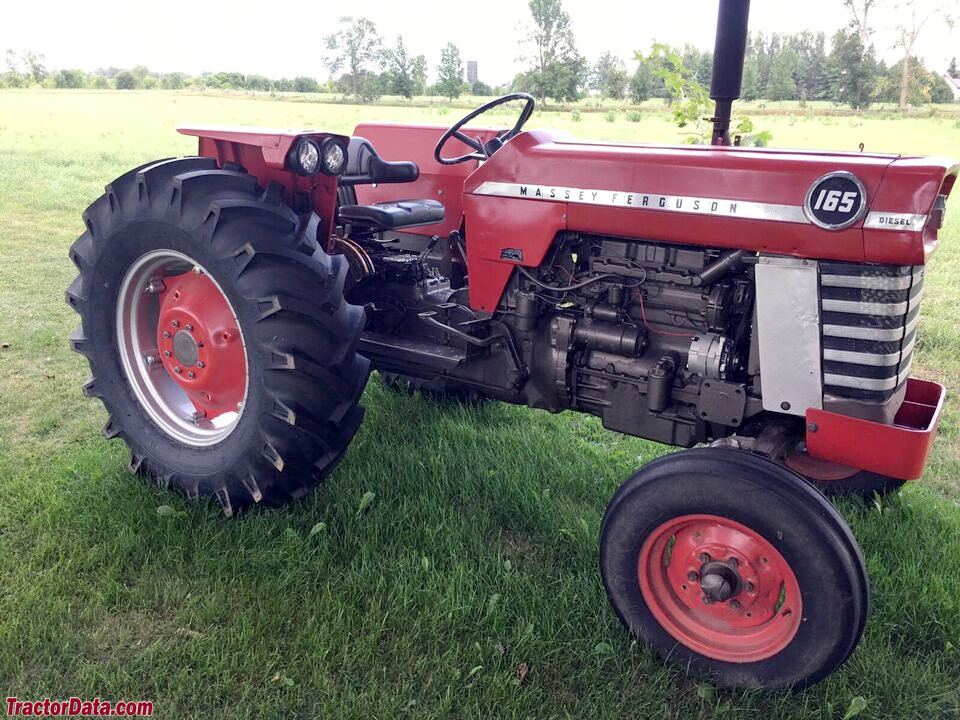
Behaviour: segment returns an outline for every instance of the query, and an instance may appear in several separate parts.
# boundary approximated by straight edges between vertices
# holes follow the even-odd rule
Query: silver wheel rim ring
[[[185,254],[171,250],[155,250],[142,255],[126,271],[117,298],[115,326],[120,363],[129,384],[141,406],[157,426],[169,437],[183,444],[194,447],[208,447],[223,441],[237,426],[245,408],[249,386],[249,359],[243,332],[232,305],[220,285],[204,267]],[[184,266],[197,269],[213,282],[229,307],[238,328],[247,371],[242,402],[236,412],[225,413],[212,420],[192,419],[195,408],[183,389],[167,374],[156,355],[157,307],[151,317],[150,299],[155,296],[145,291],[151,280],[162,276],[164,271],[173,266]],[[153,365],[148,365],[146,359],[149,354],[155,357]]]

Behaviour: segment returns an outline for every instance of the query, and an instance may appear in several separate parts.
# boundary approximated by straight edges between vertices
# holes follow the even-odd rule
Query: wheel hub
[[[244,346],[234,315],[225,297],[213,281],[205,273],[191,272],[165,279],[165,288],[160,295],[161,299],[157,330],[157,345],[161,361],[171,378],[184,390],[200,417],[211,419],[228,412],[237,412],[244,398],[247,370]]]
[[[705,596],[714,602],[724,602],[736,596],[740,592],[741,581],[737,572],[730,564],[717,561],[710,561],[703,565],[699,574],[701,587]]]
[[[174,335],[173,340],[174,356],[181,366],[192,367],[197,364],[199,356],[199,344],[187,330],[180,330]]]

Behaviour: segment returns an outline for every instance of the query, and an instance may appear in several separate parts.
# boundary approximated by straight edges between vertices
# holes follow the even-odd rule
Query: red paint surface
[[[166,280],[166,288],[163,292],[157,331],[157,346],[165,369],[171,378],[182,387],[197,410],[205,413],[209,420],[227,412],[237,412],[239,402],[244,400],[247,384],[247,363],[242,337],[230,305],[215,283],[207,276],[189,272]],[[198,344],[198,364],[187,367],[179,361],[174,351],[174,335],[189,326],[193,329],[188,331]],[[163,337],[165,331],[170,337]]]
[[[405,232],[430,236],[437,235],[443,236],[460,228],[463,215],[463,182],[479,166],[477,160],[446,166],[435,161],[434,150],[437,142],[448,126],[363,123],[356,126],[354,135],[366,138],[373,146],[381,158],[389,162],[412,161],[418,165],[421,174],[414,183],[366,185],[357,185],[356,191],[359,204],[365,204],[410,199],[434,199],[445,205],[445,220],[441,223],[419,227],[405,228]],[[452,137],[444,148],[444,158],[465,154],[474,150]],[[499,129],[468,127],[461,130],[466,134],[486,142],[493,138]]]
[[[931,448],[942,413],[946,394],[945,387],[936,383],[909,377],[904,400],[891,426],[812,408],[806,412],[806,441],[808,453],[811,457],[903,480],[914,480],[922,475],[925,462]],[[812,425],[816,431],[809,431]]]
[[[855,173],[866,186],[868,209],[927,214],[945,177],[960,170],[947,159],[897,158],[891,155],[741,149],[728,147],[692,146],[671,147],[571,142],[543,130],[520,134],[466,180],[464,190],[468,196],[466,222],[471,235],[480,237],[482,246],[473,257],[490,258],[496,249],[488,244],[510,245],[516,220],[503,225],[503,213],[497,210],[504,198],[473,194],[484,181],[723,199],[801,207],[810,184],[829,171],[846,170]],[[518,201],[531,205],[557,205],[565,209],[566,225],[554,228],[681,244],[738,249],[815,259],[921,265],[936,246],[936,231],[913,232],[863,231],[862,221],[843,231],[828,231],[807,223],[777,222],[529,199]],[[503,273],[492,273],[485,266],[479,274],[471,270],[471,305],[488,308],[491,297],[502,295],[505,282],[500,282]],[[553,242],[543,231],[535,242]],[[513,211],[514,219],[527,213],[520,206]],[[544,250],[530,253],[529,257],[542,257]]]
[[[960,167],[947,159],[900,158],[890,155],[743,149],[728,147],[694,146],[673,147],[576,142],[546,131],[521,133],[481,166],[475,161],[449,166],[436,163],[432,152],[445,126],[364,123],[356,126],[355,133],[368,139],[386,161],[416,161],[421,177],[414,183],[357,186],[359,203],[418,198],[435,199],[445,204],[445,222],[408,230],[422,235],[447,234],[466,222],[471,306],[489,311],[497,307],[514,263],[499,258],[504,247],[523,250],[523,266],[538,265],[561,229],[678,244],[738,249],[814,259],[923,265],[937,245],[937,232],[931,227],[910,232],[864,230],[862,221],[843,231],[828,231],[807,223],[777,222],[572,203],[475,195],[482,182],[503,182],[755,202],[800,207],[809,186],[825,173],[843,169],[855,173],[865,185],[869,210],[928,215],[938,193],[949,193]],[[311,131],[193,127],[179,132],[200,136],[200,154],[224,163],[238,162],[264,186],[276,181],[284,187],[287,203],[298,193],[304,193],[322,220],[319,239],[329,241],[336,204],[336,178],[304,178],[284,169],[284,159],[298,137],[324,137],[328,134]],[[498,131],[487,127],[466,131],[486,142]],[[453,138],[449,153],[467,152],[469,148]]]
[[[682,645],[706,657],[727,662],[744,663],[761,661],[782,651],[795,637],[802,619],[802,599],[798,582],[789,564],[775,547],[762,536],[739,522],[715,515],[698,514],[677,517],[661,525],[648,536],[639,553],[637,569],[639,586],[645,603],[661,626]],[[742,590],[733,598],[735,606],[729,601],[704,604],[699,579],[704,554],[717,561],[737,560],[736,571],[742,582]],[[785,602],[777,608],[782,586],[785,591]]]
[[[321,173],[314,177],[305,177],[285,168],[286,157],[296,140],[302,137],[311,137],[319,142],[328,137],[336,137],[347,143],[348,137],[308,130],[281,130],[198,126],[178,128],[178,132],[199,137],[199,156],[214,158],[221,168],[227,163],[236,163],[256,178],[261,187],[265,188],[275,182],[284,188],[284,202],[295,207],[294,196],[300,194],[306,196],[310,205],[321,219],[317,240],[328,249],[332,249],[331,236],[335,214],[338,182],[336,178]]]

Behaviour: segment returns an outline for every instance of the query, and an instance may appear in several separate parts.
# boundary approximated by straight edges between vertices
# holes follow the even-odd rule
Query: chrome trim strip
[[[628,208],[642,210],[753,219],[804,224],[810,224],[800,206],[745,201],[741,200],[670,195],[619,190],[606,190],[518,183],[507,183],[487,181],[474,190],[473,194],[581,204]]]
[[[742,200],[671,195],[623,190],[608,190],[520,183],[485,181],[471,194],[582,204],[701,215],[708,215],[804,224],[812,224],[801,206],[756,202]],[[928,216],[905,213],[871,212],[866,215],[863,228],[904,232],[922,230]]]
[[[823,311],[880,316],[904,316],[908,311],[908,302],[888,303],[878,303],[830,299],[823,299],[821,302]]]
[[[824,360],[878,367],[887,367],[899,364],[902,358],[911,353],[915,342],[911,341],[903,350],[886,354],[881,354],[825,348],[823,352]]]
[[[883,379],[857,377],[834,374],[824,374],[824,385],[853,388],[862,390],[881,391],[885,391],[893,389],[899,386],[909,375],[911,362],[906,366],[897,376]]]
[[[887,329],[867,328],[839,325],[823,325],[823,334],[834,337],[881,341],[887,342],[900,340],[911,333],[919,321],[919,314],[904,327],[891,328]]]
[[[862,276],[821,275],[821,286],[866,289],[893,290],[902,290],[910,288],[913,283],[913,276],[882,277]]]
[[[928,215],[906,213],[875,211],[871,211],[867,215],[863,225],[864,229],[885,230],[903,232],[920,232],[926,224]]]

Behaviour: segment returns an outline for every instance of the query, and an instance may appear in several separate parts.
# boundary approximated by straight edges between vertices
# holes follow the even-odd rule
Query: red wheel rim
[[[162,248],[146,253],[131,264],[125,275],[118,294],[116,310],[116,339],[120,362],[132,390],[141,407],[164,433],[178,442],[195,447],[206,447],[222,441],[236,428],[244,411],[249,383],[247,350],[237,316],[224,292],[203,266],[185,254]]]
[[[228,412],[236,412],[246,393],[247,367],[244,346],[233,311],[222,292],[207,274],[188,272],[168,280],[161,301],[157,335],[157,345],[164,368],[184,391],[197,410],[210,421]],[[184,359],[186,352],[191,356]]]
[[[724,662],[747,663],[760,661],[778,654],[794,639],[802,619],[802,600],[797,579],[788,562],[764,537],[739,522],[714,515],[699,514],[680,516],[662,524],[648,536],[639,553],[637,571],[640,589],[645,603],[659,623],[677,642],[706,657]],[[719,601],[713,584],[721,577],[728,581],[732,595]]]

